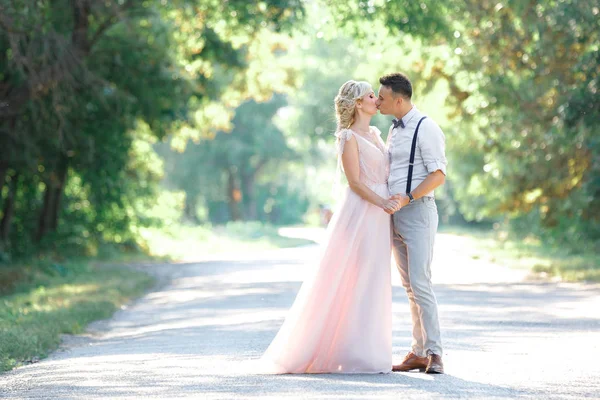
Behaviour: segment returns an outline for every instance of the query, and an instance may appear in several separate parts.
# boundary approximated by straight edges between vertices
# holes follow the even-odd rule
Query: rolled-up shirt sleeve
[[[422,131],[419,132],[418,137],[418,142],[424,164],[429,174],[439,170],[446,176],[447,160],[445,154],[445,135],[439,126],[432,120],[429,118],[424,120],[421,127]]]

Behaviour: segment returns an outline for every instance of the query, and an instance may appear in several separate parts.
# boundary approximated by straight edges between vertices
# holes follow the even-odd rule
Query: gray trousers
[[[434,240],[438,225],[438,215],[435,200],[430,197],[423,197],[393,213],[393,252],[396,264],[401,276],[402,283],[407,293],[412,318],[413,330],[412,352],[416,355],[422,357],[431,354],[442,355],[442,346],[438,315],[437,301],[432,287],[431,276],[431,265],[433,254]]]

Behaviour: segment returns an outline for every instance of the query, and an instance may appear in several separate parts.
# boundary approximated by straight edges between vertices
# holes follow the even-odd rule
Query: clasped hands
[[[389,214],[393,214],[404,206],[406,206],[409,202],[408,196],[401,194],[396,194],[387,199],[388,200],[383,200],[382,207],[385,212]]]

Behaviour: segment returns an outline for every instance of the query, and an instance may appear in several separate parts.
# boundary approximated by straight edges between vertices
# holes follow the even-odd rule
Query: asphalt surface
[[[439,235],[433,271],[445,348],[445,375],[428,375],[416,372],[373,375],[256,375],[252,361],[260,357],[277,331],[300,286],[304,274],[318,254],[316,246],[250,254],[233,254],[221,259],[144,267],[161,277],[163,285],[115,314],[111,320],[93,323],[85,336],[65,336],[63,347],[45,360],[0,375],[0,398],[20,399],[177,398],[221,399],[259,398],[264,399],[300,398],[305,399],[501,399],[508,398],[553,399],[600,398],[600,285],[531,281],[524,271],[511,269],[468,256],[463,239],[450,235]],[[392,270],[394,286],[393,307],[394,318],[393,347],[395,360],[400,361],[410,346],[410,318],[405,295],[396,272]]]

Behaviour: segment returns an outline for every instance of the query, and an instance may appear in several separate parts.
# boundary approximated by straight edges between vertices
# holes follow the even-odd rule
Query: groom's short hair
[[[401,73],[392,73],[382,76],[379,80],[380,84],[390,88],[394,94],[401,95],[411,100],[412,94],[412,85],[410,81],[407,76]]]

